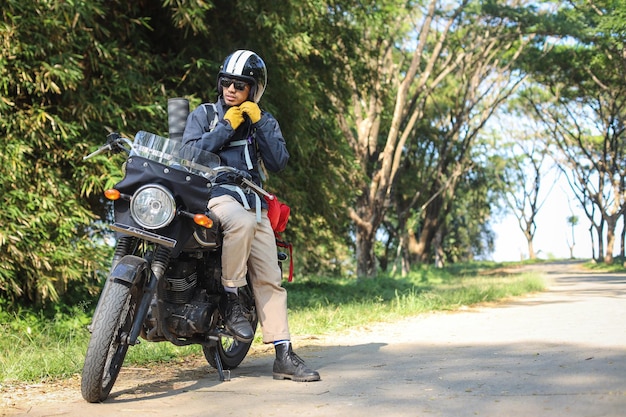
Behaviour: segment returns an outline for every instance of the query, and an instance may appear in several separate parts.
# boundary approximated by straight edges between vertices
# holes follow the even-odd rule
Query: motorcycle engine
[[[197,284],[198,279],[197,270],[197,260],[193,259],[188,261],[184,261],[180,260],[169,265],[168,270],[165,276],[167,283],[166,291],[164,297],[166,302],[177,304],[190,302],[193,297]]]
[[[166,320],[168,330],[173,334],[179,337],[191,337],[208,331],[211,315],[217,306],[210,302],[205,290],[198,286],[198,267],[201,263],[196,259],[179,260],[171,264],[166,274],[167,287],[164,296],[166,310],[168,314]]]
[[[195,300],[190,303],[179,305],[168,304],[166,308],[170,314],[166,320],[169,332],[179,337],[190,337],[208,332],[210,321],[210,316],[215,307],[208,302],[196,301]]]

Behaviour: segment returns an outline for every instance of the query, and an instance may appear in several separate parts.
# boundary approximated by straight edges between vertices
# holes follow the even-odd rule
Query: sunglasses
[[[224,88],[229,88],[231,84],[234,84],[235,89],[239,91],[244,91],[247,85],[249,84],[244,81],[237,80],[229,78],[222,77],[219,82],[221,87]]]

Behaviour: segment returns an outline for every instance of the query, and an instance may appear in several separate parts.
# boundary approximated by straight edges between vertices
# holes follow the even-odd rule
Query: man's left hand
[[[251,101],[247,101],[243,103],[239,106],[242,113],[247,114],[250,119],[252,123],[257,123],[261,118],[261,111],[258,105]]]

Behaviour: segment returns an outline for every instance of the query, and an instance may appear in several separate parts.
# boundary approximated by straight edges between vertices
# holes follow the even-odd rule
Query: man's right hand
[[[225,112],[224,119],[228,121],[232,128],[235,130],[243,123],[244,119],[242,111],[239,106],[232,106]]]

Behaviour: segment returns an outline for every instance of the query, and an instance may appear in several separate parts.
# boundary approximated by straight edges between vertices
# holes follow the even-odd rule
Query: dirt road
[[[453,417],[476,416],[578,416],[626,416],[626,274],[594,274],[576,269],[574,264],[565,263],[542,266],[549,281],[549,291],[500,305],[467,309],[460,312],[431,314],[392,324],[381,324],[330,339],[302,339],[297,341],[296,350],[313,367],[319,369],[323,381],[312,383],[274,381],[271,376],[272,356],[269,350],[255,354],[234,371],[230,382],[219,382],[216,373],[200,362],[177,364],[169,372],[161,373],[157,370],[124,370],[109,399],[104,404],[87,404],[81,399],[77,381],[70,381],[66,387],[37,386],[6,394],[1,403],[3,416],[118,416],[127,413],[144,416],[339,416],[438,416]]]

